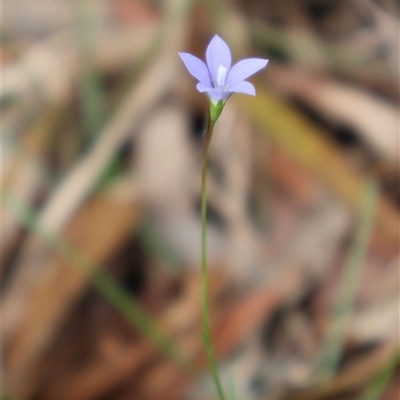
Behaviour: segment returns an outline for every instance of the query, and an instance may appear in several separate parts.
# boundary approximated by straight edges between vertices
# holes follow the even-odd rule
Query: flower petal
[[[208,86],[212,86],[209,73],[206,65],[203,61],[189,53],[178,53],[185,65],[191,75],[201,82]]]
[[[228,97],[232,93],[225,92],[218,88],[216,89],[212,88],[214,87],[209,87],[200,82],[199,82],[196,87],[199,92],[207,92],[208,96],[215,102],[217,102]]]
[[[196,85],[197,90],[200,92],[206,92],[212,90],[214,90],[211,84],[209,85],[205,85],[204,83],[200,82]]]
[[[235,84],[229,86],[228,89],[229,92],[237,92],[244,93],[246,94],[255,96],[256,93],[254,85],[249,82],[245,81],[242,81]]]
[[[221,100],[226,100],[232,93],[218,89],[210,88],[212,89],[209,89],[205,90],[210,99],[214,102],[218,102]]]
[[[229,71],[231,64],[231,53],[229,48],[227,44],[217,35],[215,35],[208,46],[206,52],[206,58],[210,76],[214,86],[217,86],[217,82],[218,70],[221,65]]]
[[[226,81],[227,84],[233,85],[242,81],[249,77],[263,68],[268,64],[268,60],[256,58],[252,58],[246,59],[240,61],[233,66],[229,72]]]

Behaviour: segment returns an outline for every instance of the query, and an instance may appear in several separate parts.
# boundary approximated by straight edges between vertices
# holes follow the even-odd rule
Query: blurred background
[[[229,44],[235,61],[246,57],[270,58],[269,67],[253,78],[258,96],[234,95],[227,104],[215,130],[211,147],[208,198],[209,276],[212,335],[225,389],[232,387],[237,400],[366,400],[399,398],[399,41],[398,0],[4,0],[2,4],[2,238],[2,399],[31,400],[216,400],[201,337],[200,296],[200,184],[202,140],[208,104],[176,54],[183,50],[204,59],[206,46],[216,32]]]

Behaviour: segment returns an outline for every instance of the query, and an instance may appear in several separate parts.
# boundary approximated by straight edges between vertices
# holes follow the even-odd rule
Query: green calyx
[[[215,123],[221,114],[226,102],[221,100],[222,101],[220,101],[216,103],[210,101],[210,117],[212,122]]]

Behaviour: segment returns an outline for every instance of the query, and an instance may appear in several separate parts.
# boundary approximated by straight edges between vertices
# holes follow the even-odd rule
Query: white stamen
[[[224,85],[227,72],[227,68],[226,68],[222,65],[221,64],[218,68],[217,75],[217,82],[218,86],[222,86]]]

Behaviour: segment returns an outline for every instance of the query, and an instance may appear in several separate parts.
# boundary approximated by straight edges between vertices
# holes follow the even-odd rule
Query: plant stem
[[[218,370],[211,339],[209,316],[208,289],[207,272],[207,252],[206,235],[207,213],[207,195],[206,190],[209,152],[209,148],[215,123],[210,117],[205,134],[204,146],[202,176],[201,199],[201,218],[202,222],[201,239],[201,261],[202,267],[201,271],[202,275],[202,310],[203,332],[203,338],[215,385],[217,389],[219,398],[221,400],[225,400],[225,398],[218,372]]]

